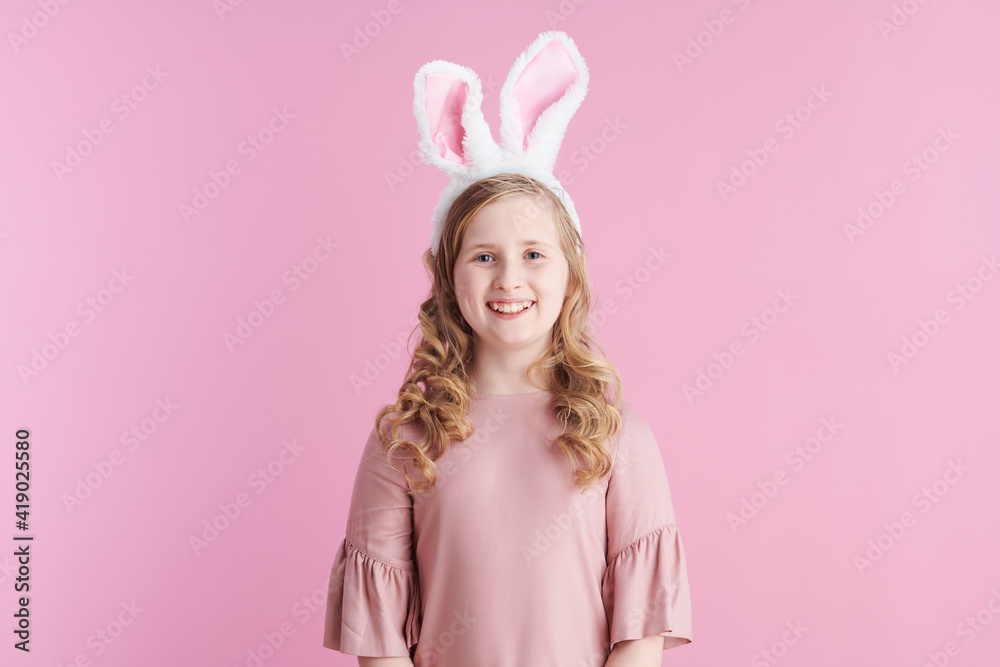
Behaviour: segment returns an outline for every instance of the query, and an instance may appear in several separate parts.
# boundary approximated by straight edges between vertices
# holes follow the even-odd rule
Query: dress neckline
[[[552,392],[547,390],[534,392],[511,394],[499,394],[479,393],[475,394],[475,399],[490,400],[511,400],[535,398],[547,397],[551,396]]]

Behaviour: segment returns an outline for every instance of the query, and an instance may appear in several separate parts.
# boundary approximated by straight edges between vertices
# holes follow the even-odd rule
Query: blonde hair
[[[468,371],[472,361],[473,331],[461,316],[454,289],[454,265],[466,231],[473,217],[486,204],[513,196],[544,197],[552,206],[561,246],[568,263],[570,292],[553,327],[551,341],[545,353],[528,367],[529,381],[538,371],[546,384],[537,388],[553,392],[549,405],[565,431],[555,439],[569,460],[570,475],[576,474],[575,484],[584,490],[602,480],[611,470],[612,458],[604,443],[621,429],[621,376],[586,330],[593,301],[582,240],[556,193],[534,179],[520,174],[502,174],[475,181],[455,199],[446,217],[436,258],[429,248],[422,257],[432,283],[429,296],[420,307],[419,318],[422,339],[417,346],[395,404],[384,405],[374,418],[380,443],[390,460],[396,450],[411,454],[413,465],[426,480],[419,483],[405,472],[399,471],[415,491],[425,491],[436,482],[436,460],[445,453],[451,440],[467,440],[475,430],[466,415],[475,393]],[[400,437],[400,425],[412,423],[422,427],[415,442]],[[391,423],[391,438],[381,429],[384,417]],[[577,457],[585,465],[577,468]]]

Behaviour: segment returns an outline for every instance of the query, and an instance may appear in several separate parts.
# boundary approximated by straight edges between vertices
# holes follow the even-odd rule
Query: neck
[[[498,352],[477,345],[474,349],[470,380],[476,391],[483,394],[520,394],[537,392],[545,389],[546,383],[540,372],[536,372],[534,376],[529,377],[527,372],[530,364],[540,358],[540,352],[532,349],[508,349]]]

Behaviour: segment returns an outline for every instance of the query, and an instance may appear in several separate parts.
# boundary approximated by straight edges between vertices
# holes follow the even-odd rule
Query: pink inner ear
[[[461,123],[462,113],[468,89],[467,83],[459,77],[442,73],[429,73],[425,78],[424,104],[428,119],[430,137],[436,147],[440,157],[459,164],[466,164],[462,144],[465,134]]]
[[[522,136],[522,149],[526,147],[527,140],[539,116],[552,104],[560,99],[578,78],[578,71],[570,55],[560,39],[553,39],[534,56],[519,76],[513,87],[512,96],[517,106]]]

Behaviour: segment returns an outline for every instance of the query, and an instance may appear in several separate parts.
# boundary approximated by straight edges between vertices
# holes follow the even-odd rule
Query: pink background
[[[406,367],[404,342],[428,285],[419,261],[444,175],[417,160],[411,81],[421,64],[439,58],[472,67],[485,82],[485,116],[498,137],[498,90],[516,56],[544,29],[563,29],[575,40],[591,71],[590,93],[569,126],[557,167],[580,212],[598,303],[593,329],[626,380],[626,397],[651,424],[661,445],[688,558],[696,642],[664,653],[664,665],[926,665],[994,666],[1000,651],[1000,548],[996,520],[1000,297],[997,180],[1000,143],[1000,5],[990,1],[710,2],[622,3],[242,2],[221,15],[210,0],[162,3],[17,1],[3,3],[0,243],[3,479],[0,584],[5,629],[14,610],[13,452],[16,428],[31,429],[32,653],[16,651],[8,628],[2,649],[4,665],[246,665],[275,632],[287,634],[263,665],[354,665],[357,659],[322,648],[324,588],[344,526],[356,465],[378,407],[393,399]],[[278,289],[280,300],[245,340],[229,346],[225,337]],[[196,552],[188,540],[223,512],[241,513]],[[215,173],[219,183],[196,215],[183,216]],[[367,26],[373,37],[348,59],[341,50]],[[859,206],[882,214],[850,238]],[[54,168],[78,144],[85,155],[68,171]],[[712,377],[690,401],[683,391],[702,371]],[[808,460],[794,454],[817,435],[827,440]],[[718,187],[741,169],[748,175],[725,198]],[[242,142],[261,133],[260,151]]]

